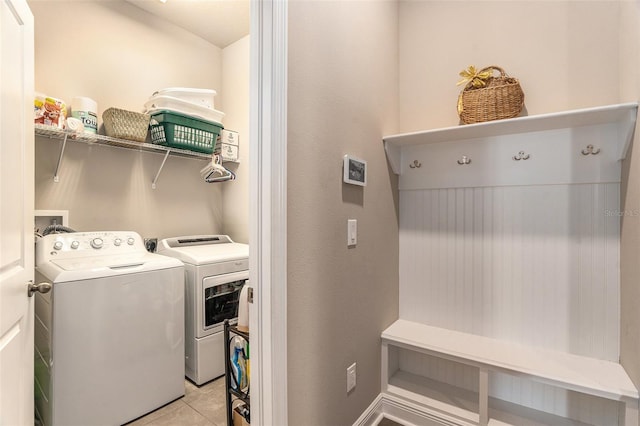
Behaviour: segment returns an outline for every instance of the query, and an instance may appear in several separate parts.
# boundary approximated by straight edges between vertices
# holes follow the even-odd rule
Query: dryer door
[[[223,330],[223,324],[225,319],[229,319],[233,323],[237,322],[239,294],[248,279],[248,271],[234,273],[204,278],[203,283],[203,288],[201,309],[202,309],[201,327],[200,331],[206,335],[221,331]]]

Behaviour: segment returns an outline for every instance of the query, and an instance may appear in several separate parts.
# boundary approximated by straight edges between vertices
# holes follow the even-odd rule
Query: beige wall
[[[398,316],[398,236],[396,190],[397,181],[388,167],[381,136],[396,132],[397,90],[397,7],[394,1],[294,1],[289,4],[288,127],[288,291],[288,391],[289,425],[351,425],[380,392],[380,332]],[[363,188],[342,183],[342,159],[346,153],[368,161],[368,185]],[[358,219],[358,246],[346,248],[348,218]],[[346,368],[357,361],[357,387],[351,394],[346,394]]]
[[[640,237],[640,133],[636,130],[634,145],[623,164],[623,184],[621,190],[622,209],[625,213],[622,218],[621,254],[621,362],[634,382],[636,387],[640,387],[640,308]],[[640,3],[631,1],[622,1],[621,6],[620,21],[620,95],[621,101],[638,101],[640,97]]]
[[[225,163],[225,166],[236,174],[236,180],[222,184],[223,190],[223,232],[231,236],[234,241],[245,243],[249,242],[249,116],[249,74],[250,36],[246,36],[223,49],[222,64],[222,91],[227,94],[225,100],[226,128],[239,132],[240,145],[239,150],[240,163]]]
[[[222,49],[186,31],[125,2],[117,1],[32,1],[28,3],[35,17],[35,78],[36,90],[64,99],[69,103],[74,96],[86,96],[98,101],[100,125],[102,112],[110,106],[141,111],[146,100],[156,90],[167,87],[199,87],[216,89],[220,93],[222,78]],[[219,93],[215,100],[217,109],[223,109],[223,94]]]
[[[500,65],[512,76],[519,78],[525,94],[525,105],[530,115],[594,106],[618,103],[618,4],[614,1],[399,1],[400,31],[399,53],[400,57],[399,114],[401,132],[457,125],[459,121],[456,108],[460,86],[456,86],[459,72],[470,65],[481,66]]]
[[[124,2],[30,1],[30,5],[35,17],[36,89],[70,103],[73,96],[87,96],[97,101],[99,121],[104,110],[112,106],[141,112],[145,101],[155,91],[164,87],[202,87],[217,89],[220,96],[216,97],[216,108],[224,110],[221,91],[222,75],[222,49]],[[222,189],[220,185],[204,183],[199,172],[207,161],[169,157],[159,178],[156,190],[151,189],[151,183],[163,159],[162,154],[144,153],[133,150],[68,143],[60,172],[60,183],[54,183],[52,177],[59,152],[60,142],[36,137],[36,209],[65,209],[70,211],[70,225],[76,230],[134,230],[147,237],[164,237],[189,234],[222,232]]]

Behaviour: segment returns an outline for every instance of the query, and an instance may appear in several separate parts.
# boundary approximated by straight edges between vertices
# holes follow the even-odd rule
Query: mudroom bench
[[[638,392],[623,368],[619,363],[534,347],[399,319],[382,332],[382,394],[400,398],[423,406],[433,413],[432,418],[450,424],[477,424],[482,425],[507,424],[523,424],[519,416],[522,411],[531,424],[584,424],[544,413],[506,403],[489,397],[490,382],[492,373],[504,373],[561,388],[619,402],[619,425],[638,426]],[[477,392],[467,390],[431,380],[402,370],[399,365],[400,351],[416,352],[478,369]],[[507,412],[507,416],[497,416],[498,412]]]

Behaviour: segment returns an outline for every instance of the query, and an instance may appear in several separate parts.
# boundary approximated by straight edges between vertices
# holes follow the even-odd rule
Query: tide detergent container
[[[76,118],[82,121],[85,133],[90,133],[97,134],[97,102],[87,97],[73,97],[71,106],[72,112],[72,117]]]

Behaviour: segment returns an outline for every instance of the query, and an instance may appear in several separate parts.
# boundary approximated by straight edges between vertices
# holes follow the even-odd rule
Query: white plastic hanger
[[[236,176],[233,172],[227,169],[222,165],[222,161],[220,156],[214,154],[212,157],[212,161],[205,166],[200,172],[204,177],[205,182],[209,183],[224,182],[232,180],[235,180]]]

